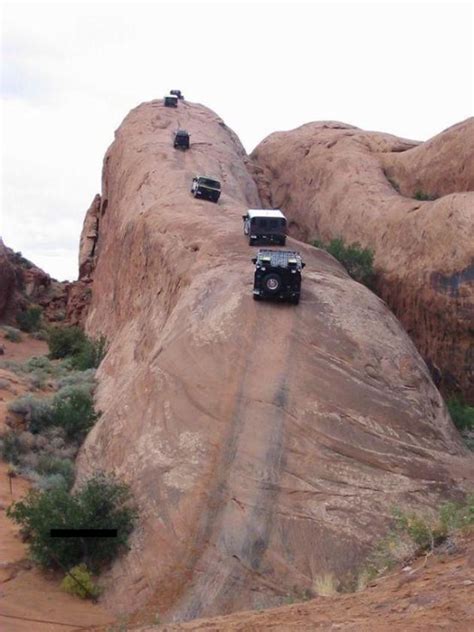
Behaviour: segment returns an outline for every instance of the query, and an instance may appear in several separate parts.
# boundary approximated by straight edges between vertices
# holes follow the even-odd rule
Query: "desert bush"
[[[93,368],[97,368],[106,354],[107,346],[106,340],[104,336],[94,339],[87,337],[82,330],[77,327],[51,328],[48,340],[51,358],[64,358],[69,357],[71,360],[71,367],[80,371],[84,371]]]
[[[42,370],[49,374],[54,374],[55,368],[53,364],[47,356],[35,356],[28,359],[24,364],[22,369],[26,372],[31,372],[37,370]]]
[[[440,512],[440,519],[441,527],[444,533],[449,534],[459,529],[469,528],[474,526],[474,494],[470,494],[466,498],[465,502],[461,503],[450,502],[442,505]]]
[[[3,326],[3,330],[5,339],[11,342],[21,342],[22,340],[22,336],[20,330],[10,326]]]
[[[28,381],[29,387],[33,390],[39,390],[44,389],[47,384],[49,377],[48,373],[42,370],[37,370],[30,373],[28,377]]]
[[[6,379],[0,378],[0,389],[7,390],[9,389],[10,385],[10,381]]]
[[[0,436],[0,454],[3,460],[4,460],[15,465],[19,464],[21,456],[25,451],[20,439],[18,433],[12,430],[10,430]]]
[[[452,396],[447,401],[447,406],[453,422],[459,431],[474,430],[474,407],[471,406],[465,403],[462,397]]]
[[[129,487],[113,477],[98,473],[87,481],[75,492],[71,494],[61,487],[47,491],[31,490],[24,499],[13,504],[7,510],[7,516],[21,527],[23,532],[29,540],[30,553],[34,560],[44,567],[53,567],[58,564],[68,569],[80,563],[86,563],[88,567],[94,570],[113,559],[126,546],[137,519],[137,511],[133,504]],[[50,529],[56,527],[73,529],[86,528],[94,529],[109,528],[117,528],[117,538],[87,538],[87,545],[79,538],[50,538]]]
[[[64,376],[59,378],[57,382],[57,387],[61,389],[68,386],[82,386],[87,388],[92,393],[95,383],[95,370],[94,368],[82,371],[74,371],[69,373]]]
[[[88,386],[81,385],[63,387],[54,397],[52,406],[53,412],[53,425],[63,428],[69,440],[77,441],[81,441],[94,424],[97,417],[95,412],[91,390]]]
[[[317,240],[313,241],[314,246],[325,250],[333,256],[344,266],[351,277],[357,281],[369,287],[373,287],[375,279],[375,273],[373,267],[374,254],[370,249],[362,248],[359,243],[354,243],[347,246],[342,238],[336,238],[327,243]]]
[[[78,354],[86,341],[86,337],[83,331],[78,327],[54,327],[49,330],[48,338],[49,356],[53,359],[59,359]]]
[[[62,589],[68,593],[84,599],[92,597],[98,597],[100,593],[99,587],[94,583],[92,574],[84,563],[82,563],[72,568],[64,578],[61,584]]]
[[[32,338],[36,339],[37,340],[47,341],[48,339],[48,331],[45,329],[40,329],[37,331],[35,331],[31,333]]]
[[[439,196],[435,194],[428,194],[424,192],[421,190],[417,190],[414,195],[414,199],[421,201],[432,201],[437,200]]]
[[[63,429],[67,438],[72,441],[81,441],[93,425],[97,417],[94,410],[92,391],[93,385],[84,385],[68,386],[62,388],[53,398],[37,398],[29,394],[16,399],[9,403],[8,410],[23,417],[27,424],[28,430],[33,433],[41,433],[53,426],[57,426]]]
[[[66,484],[68,490],[71,488],[74,482],[74,462],[70,459],[58,458],[54,456],[45,454],[40,456],[35,470],[42,476],[60,475]]]
[[[37,398],[29,394],[11,401],[8,406],[8,410],[23,417],[27,424],[29,432],[36,433],[40,432],[49,426],[54,425],[52,403],[49,398]]]
[[[87,338],[79,352],[73,357],[72,366],[79,371],[85,371],[89,369],[97,369],[105,356],[107,349],[106,338],[102,336],[97,339],[93,339]]]
[[[41,324],[42,315],[42,311],[41,307],[37,306],[31,306],[24,311],[17,314],[16,319],[20,329],[25,332],[30,333],[36,331],[40,328]]]

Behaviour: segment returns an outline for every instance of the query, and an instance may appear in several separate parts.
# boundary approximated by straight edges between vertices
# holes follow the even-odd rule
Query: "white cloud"
[[[176,3],[170,4],[64,3],[4,4],[2,24],[2,73],[3,157],[2,182],[3,238],[8,243],[56,276],[74,278],[77,268],[77,246],[84,213],[99,188],[102,157],[123,117],[139,102],[162,96],[171,88],[179,87],[191,101],[204,103],[216,111],[235,129],[249,152],[266,134],[314,120],[333,119],[423,140],[473,113],[473,42],[472,5],[465,3],[271,3]]]

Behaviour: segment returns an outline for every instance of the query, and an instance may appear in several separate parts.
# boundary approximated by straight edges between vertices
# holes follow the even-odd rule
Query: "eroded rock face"
[[[302,299],[299,307],[252,301],[253,254],[242,234],[242,212],[261,203],[255,185],[246,168],[247,156],[235,135],[208,108],[184,102],[175,111],[154,100],[131,111],[120,127],[104,161],[100,228],[87,330],[90,335],[106,334],[110,349],[98,372],[97,407],[103,414],[85,442],[78,459],[79,482],[99,465],[130,482],[141,511],[140,526],[132,536],[131,551],[116,562],[106,577],[105,599],[111,607],[131,612],[147,605],[170,619],[185,619],[282,602],[287,592],[311,587],[315,577],[331,571],[342,577],[356,567],[389,523],[393,506],[433,506],[443,497],[457,496],[474,477],[472,465],[425,366],[406,333],[379,298],[349,278],[341,266],[325,253],[291,239],[288,246],[300,249],[306,261]],[[192,178],[196,173],[220,179],[224,190],[218,205],[194,199],[189,192]],[[192,150],[183,153],[172,148],[173,131],[180,126],[191,132]]]
[[[291,219],[292,232],[296,237],[311,241],[317,237],[326,240],[342,236],[347,243],[356,241],[375,250],[375,265],[380,275],[378,291],[404,325],[421,353],[437,374],[444,392],[461,391],[469,401],[474,402],[474,192],[474,119],[470,119],[447,130],[427,143],[414,143],[385,134],[368,132],[340,123],[311,123],[292,131],[272,134],[255,149],[252,156],[260,192],[266,205],[283,209]],[[443,196],[430,201],[412,199],[416,196]]]

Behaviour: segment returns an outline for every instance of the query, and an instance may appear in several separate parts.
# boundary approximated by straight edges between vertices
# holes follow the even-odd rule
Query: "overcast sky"
[[[57,279],[77,278],[77,249],[84,214],[100,186],[102,159],[116,129],[129,110],[141,102],[161,97],[172,88],[180,88],[189,100],[210,106],[237,132],[248,152],[272,131],[290,129],[309,121],[331,119],[423,141],[473,113],[473,3],[385,2],[292,2],[186,3],[175,0],[172,4],[160,3],[2,3],[1,105],[2,109],[1,223],[0,234],[9,246],[21,252]]]

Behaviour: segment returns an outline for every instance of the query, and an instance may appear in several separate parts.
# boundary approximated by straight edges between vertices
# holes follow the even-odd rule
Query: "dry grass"
[[[338,591],[338,583],[336,579],[332,573],[327,573],[320,576],[316,577],[313,583],[313,592],[319,596],[334,596]]]

